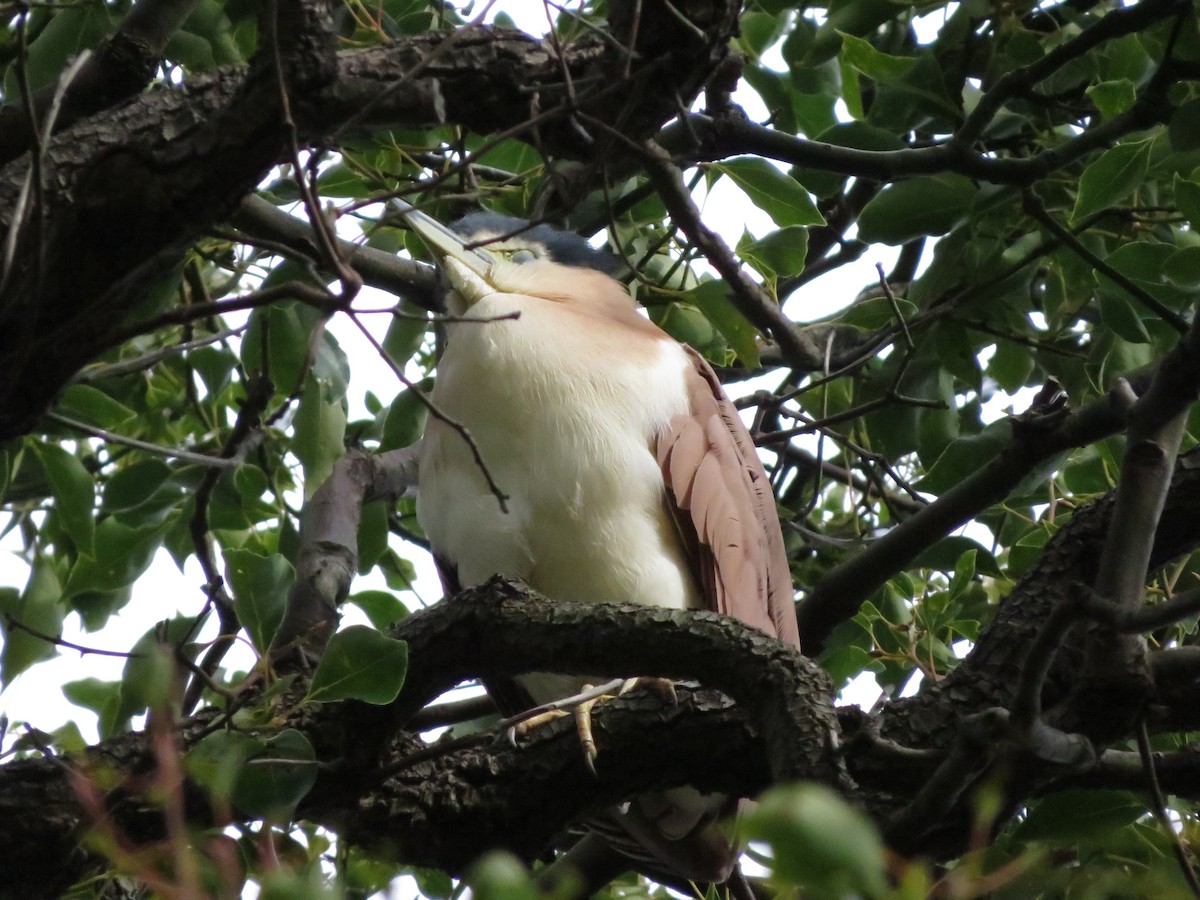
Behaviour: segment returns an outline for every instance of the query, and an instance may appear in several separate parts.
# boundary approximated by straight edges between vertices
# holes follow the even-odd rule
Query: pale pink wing
[[[685,347],[693,367],[686,371],[690,412],[676,417],[656,439],[654,448],[680,530],[698,568],[701,586],[710,608],[748,623],[795,646],[799,646],[791,577],[771,487],[751,438],[709,364],[695,350]]]

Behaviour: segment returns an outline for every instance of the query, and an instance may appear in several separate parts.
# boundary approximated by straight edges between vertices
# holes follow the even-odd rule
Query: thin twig
[[[466,444],[470,451],[474,461],[487,483],[489,490],[496,499],[502,512],[507,514],[509,510],[507,505],[508,495],[504,494],[495,481],[472,435],[464,425],[449,416],[431,401],[433,400],[405,375],[402,368],[391,356],[378,340],[353,313],[349,313],[350,319],[371,344],[402,384],[410,390],[431,416],[456,432]]]
[[[238,466],[237,460],[209,456],[184,450],[168,448],[112,432],[68,417],[54,412],[46,412],[43,417],[48,421],[87,434],[106,442],[127,446],[157,456],[196,464],[215,469],[228,469]]]
[[[203,348],[228,338],[240,335],[246,330],[246,325],[235,328],[228,328],[202,338],[167,346],[135,358],[107,365],[101,365],[83,369],[75,376],[74,383],[89,383],[145,370],[166,359],[197,349]]]
[[[1173,852],[1182,874],[1194,896],[1200,897],[1200,880],[1179,834],[1171,821],[1167,811],[1167,804],[1158,777],[1154,757],[1151,750],[1145,718],[1139,720],[1136,734],[1138,750],[1152,799],[1152,811],[1166,835],[1170,839]]]
[[[16,629],[55,646],[76,651],[83,655],[94,655],[129,659],[134,658],[142,658],[144,654],[137,652],[108,650],[80,645],[64,639],[60,636],[55,636],[28,625],[9,614],[5,613],[3,618],[7,629]]]
[[[1155,314],[1181,334],[1187,333],[1189,324],[1182,316],[1164,305],[1160,301],[1094,253],[1051,216],[1040,199],[1031,190],[1023,194],[1024,210],[1045,227],[1076,255],[1118,285],[1140,304]]]

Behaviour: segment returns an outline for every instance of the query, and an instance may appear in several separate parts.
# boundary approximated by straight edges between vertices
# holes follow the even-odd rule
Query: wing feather
[[[686,547],[690,549],[709,608],[735,617],[798,647],[798,639],[791,579],[772,490],[751,438],[709,364],[693,349],[685,346],[692,367],[685,372],[689,395],[689,411],[674,418],[658,437],[654,448],[668,493],[668,501]]]
[[[669,478],[679,497],[684,498],[684,502],[690,503],[691,494],[698,469],[707,452],[707,440],[703,429],[696,422],[688,420],[683,422],[675,441],[667,445],[669,457]]]

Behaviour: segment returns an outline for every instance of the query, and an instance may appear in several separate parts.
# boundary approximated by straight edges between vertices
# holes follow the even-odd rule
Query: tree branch
[[[133,96],[149,85],[156,73],[161,56],[170,38],[184,22],[197,4],[197,0],[144,0],[132,6],[114,33],[104,40],[76,74],[64,96],[55,121],[55,130],[62,130],[82,118]],[[41,123],[54,97],[56,85],[50,84],[35,92],[32,98],[32,109],[20,102],[12,101],[0,106],[0,165],[9,162],[31,148],[35,138],[35,123]]]

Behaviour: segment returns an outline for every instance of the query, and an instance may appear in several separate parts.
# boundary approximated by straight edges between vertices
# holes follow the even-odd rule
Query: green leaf
[[[986,368],[986,374],[993,378],[1005,392],[1012,393],[1026,385],[1035,367],[1036,359],[1018,344],[1010,341],[999,341],[996,346],[996,351]]]
[[[742,14],[739,22],[740,34],[737,39],[738,46],[749,60],[756,60],[780,37],[787,22],[787,17],[780,15],[749,11]]]
[[[1184,309],[1193,301],[1189,289],[1179,287],[1163,277],[1178,251],[1175,245],[1148,241],[1134,241],[1121,246],[1107,255],[1105,262],[1135,284],[1167,306],[1177,309]],[[1097,271],[1095,275],[1098,292],[1102,300],[1106,296],[1119,299],[1124,302],[1134,304],[1134,314],[1140,317],[1157,318],[1157,314],[1146,308],[1139,300],[1135,300],[1124,286],[1118,284],[1106,275]]]
[[[369,590],[356,593],[348,597],[348,602],[352,603],[364,611],[376,629],[383,630],[393,623],[407,616],[408,610],[395,595],[387,591],[375,590]]]
[[[56,645],[37,635],[42,634],[56,638],[60,636],[66,608],[61,601],[61,583],[50,559],[40,556],[34,562],[24,591],[19,593],[13,588],[0,588],[0,631],[4,636],[3,646],[0,650],[0,682],[7,686],[18,675],[37,662],[54,657],[57,653]],[[23,629],[19,626],[24,625],[38,634]],[[9,618],[21,625],[10,625]]]
[[[909,564],[908,568],[929,568],[944,571],[957,570],[958,565],[966,558],[968,554],[972,554],[972,570],[991,577],[1002,577],[1003,573],[991,552],[976,541],[963,535],[949,535],[922,552]]]
[[[1087,88],[1086,93],[1106,119],[1110,119],[1131,107],[1137,98],[1134,84],[1128,79],[1117,80],[1100,82]]]
[[[1143,181],[1149,166],[1151,140],[1119,144],[1107,150],[1097,159],[1086,167],[1080,178],[1078,195],[1071,216],[1072,223],[1076,223],[1094,213],[1107,209],[1128,197]]]
[[[727,341],[719,333],[711,321],[696,307],[686,303],[670,302],[652,309],[652,320],[680,343],[686,344],[710,359],[722,359],[728,351]]]
[[[1200,147],[1200,99],[1192,99],[1180,105],[1173,113],[1168,128],[1168,135],[1172,149],[1178,152],[1190,151]]]
[[[803,60],[806,65],[812,66],[829,58],[839,51],[844,34],[867,36],[874,32],[878,26],[897,16],[902,7],[888,0],[836,0],[828,5],[828,14],[825,21],[820,27]]]
[[[840,65],[840,70],[842,85],[842,99],[851,118],[857,122],[861,122],[866,116],[859,80],[853,67],[843,60]]]
[[[1099,293],[1099,303],[1102,319],[1106,327],[1127,341],[1134,343],[1149,343],[1151,339],[1137,308],[1132,300],[1115,291]]]
[[[104,511],[115,512],[133,509],[148,501],[166,481],[171,476],[171,468],[160,459],[149,458],[138,461],[121,469],[110,478],[104,489],[101,506]]]
[[[504,851],[491,851],[475,862],[469,871],[465,880],[470,887],[472,896],[480,900],[537,900],[543,895],[527,869],[516,857]]]
[[[88,384],[72,384],[65,389],[56,407],[56,413],[106,429],[119,432],[137,420],[138,414],[132,409],[126,406],[104,392]]]
[[[433,378],[425,378],[400,392],[394,397],[384,420],[383,431],[379,448],[380,452],[407,446],[416,441],[423,432],[428,410],[427,406],[418,395],[418,391],[427,395],[433,386]]]
[[[1146,813],[1146,807],[1133,793],[1107,790],[1076,790],[1062,791],[1036,801],[1025,819],[1017,828],[1013,836],[1020,840],[1077,840],[1088,837],[1099,837],[1116,828],[1131,824]]]
[[[938,494],[956,485],[988,464],[1009,444],[1011,437],[1011,423],[1006,419],[991,424],[982,432],[955,440],[947,447],[917,486],[919,491]]]
[[[895,298],[895,308],[886,296],[880,295],[859,301],[837,316],[837,325],[855,328],[864,331],[875,331],[897,323],[896,308],[906,320],[917,313],[918,309],[915,304],[904,298]]]
[[[323,196],[351,198],[363,198],[371,196],[374,187],[361,173],[342,163],[337,163],[325,169],[318,178],[317,185],[319,193]]]
[[[25,62],[26,74],[30,88],[34,91],[53,82],[62,74],[69,60],[84,50],[95,48],[108,31],[112,21],[110,9],[106,4],[81,3],[62,7],[41,31],[28,49]],[[6,97],[18,97],[19,93],[16,79],[10,68],[5,80],[4,93]]]
[[[94,711],[98,717],[100,738],[107,739],[127,729],[129,723],[117,721],[116,717],[120,712],[121,682],[111,682],[93,678],[86,678],[62,684],[63,695],[73,704]]]
[[[188,353],[187,362],[200,377],[207,391],[212,395],[219,395],[230,383],[237,361],[236,356],[228,350],[212,346],[196,348]]]
[[[180,616],[152,627],[133,645],[123,670],[121,685],[121,700],[117,720],[123,721],[150,708],[162,707],[172,701],[180,671],[175,661],[175,653],[181,653],[190,660],[195,658],[199,648],[192,641],[195,635],[196,618]]]
[[[393,317],[381,345],[392,361],[403,367],[422,345],[429,323],[426,312],[407,300],[401,300],[396,313]]]
[[[1187,180],[1176,174],[1173,183],[1176,209],[1187,219],[1194,230],[1200,229],[1200,185],[1193,181]]]
[[[149,566],[164,536],[165,525],[158,523],[133,528],[113,519],[104,519],[96,528],[94,540],[94,552],[80,555],[71,569],[64,592],[68,598],[87,592],[110,592],[132,585]]]
[[[0,500],[3,500],[10,484],[13,472],[18,462],[14,458],[20,451],[15,451],[11,448],[0,448]]]
[[[95,500],[93,478],[79,459],[59,446],[41,442],[34,442],[33,447],[49,482],[55,501],[55,509],[67,531],[80,553],[86,554],[93,552],[95,524],[93,509]]]
[[[387,704],[396,698],[403,683],[407,667],[407,643],[388,637],[367,626],[352,626],[335,633],[313,675],[306,700],[320,702],[329,702],[354,699],[377,705]]]
[[[389,548],[378,561],[378,567],[383,572],[388,589],[396,591],[412,591],[416,578],[416,570],[412,562],[399,556],[393,549]]]
[[[446,873],[436,869],[414,868],[411,873],[419,888],[422,896],[431,900],[448,900],[455,895],[455,886],[452,878]]]
[[[806,228],[799,226],[791,226],[771,232],[763,238],[754,241],[747,231],[737,245],[736,252],[739,258],[751,265],[765,277],[786,276],[797,274],[803,270],[807,253],[808,233]]]
[[[808,193],[798,182],[764,159],[753,157],[738,157],[711,165],[712,169],[727,175],[744,191],[754,204],[768,213],[778,226],[819,225],[826,223],[824,218],[817,209]]]
[[[279,554],[264,556],[245,549],[228,549],[223,552],[227,579],[234,597],[234,607],[239,621],[246,630],[256,650],[261,654],[266,653],[284,615],[289,590],[295,578],[295,570],[289,561]]]
[[[889,82],[905,76],[917,65],[917,59],[910,57],[899,57],[884,53],[876,49],[867,41],[844,32],[840,32],[842,40],[841,55],[843,60],[857,71],[877,82]]]
[[[311,353],[311,368],[325,384],[331,400],[344,396],[348,375],[346,357],[336,342],[327,332],[320,312],[296,302],[282,302],[252,311],[249,324],[241,344],[244,367],[251,372],[267,372],[274,383],[277,393],[290,394],[302,385],[307,376]],[[285,262],[272,270],[264,282],[267,287],[293,279],[308,280],[307,271]]]
[[[286,729],[277,736],[265,742],[261,749],[246,760],[236,778],[232,795],[234,804],[244,812],[254,817],[281,821],[289,817],[296,804],[307,794],[316,780],[317,764],[315,751],[305,736],[295,729]],[[235,748],[238,753],[244,752],[244,748]]]
[[[215,68],[217,64],[210,41],[198,35],[181,30],[173,33],[164,50],[164,57],[169,60],[181,64],[190,72],[198,72]]]
[[[239,496],[244,500],[250,503],[259,499],[267,492],[270,486],[267,476],[259,466],[248,463],[241,463],[234,468],[232,472],[233,485]]]
[[[955,173],[912,178],[889,185],[865,206],[859,218],[858,239],[868,243],[902,244],[921,236],[932,236],[945,234],[966,217],[978,190],[970,179]]]
[[[733,304],[728,295],[728,288],[724,281],[713,279],[701,283],[683,294],[679,298],[694,304],[721,334],[745,365],[752,368],[759,364],[757,341],[758,331]]]
[[[265,743],[241,732],[222,729],[206,736],[189,749],[185,758],[185,766],[190,776],[206,789],[211,797],[219,802],[226,803],[231,801],[237,784],[247,760],[265,750]]]
[[[340,399],[330,397],[329,382],[310,374],[307,379],[295,419],[295,438],[292,449],[302,466],[305,474],[304,486],[306,499],[310,498],[330,474],[334,464],[345,452],[344,440],[347,418],[345,408]]]
[[[1161,274],[1164,281],[1183,289],[1193,289],[1200,286],[1200,246],[1194,246],[1181,249],[1168,257]]]
[[[775,877],[805,888],[816,897],[883,896],[887,888],[884,847],[877,831],[865,815],[851,807],[828,788],[818,784],[798,784],[773,788],[761,797],[755,810],[744,818],[743,831],[750,839],[766,841],[771,847]]]
[[[954,566],[954,573],[948,592],[951,597],[959,595],[966,591],[974,579],[976,571],[976,562],[977,552],[974,548],[964,551]]]
[[[389,534],[389,512],[394,505],[383,501],[375,501],[363,505],[357,532],[358,562],[359,574],[366,574],[374,567],[387,549]]]
[[[182,62],[192,72],[206,71],[220,65],[245,62],[247,56],[238,47],[232,23],[225,10],[226,4],[217,0],[200,0],[193,8],[183,26],[173,34],[166,51],[167,58]]]

